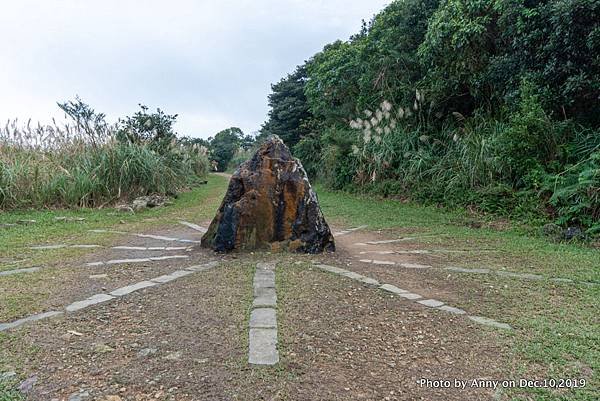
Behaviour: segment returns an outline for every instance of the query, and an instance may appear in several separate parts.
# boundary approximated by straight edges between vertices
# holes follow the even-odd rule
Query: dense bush
[[[103,114],[97,114],[88,106],[78,100],[62,104],[61,108],[73,119],[74,125],[54,126],[20,127],[15,120],[0,131],[0,209],[35,207],[96,207],[125,198],[130,198],[151,193],[174,194],[183,189],[208,172],[208,161],[205,148],[180,142],[169,130],[169,141],[154,141],[155,137],[122,137],[123,127],[106,125]]]
[[[293,80],[293,86],[275,86],[269,103],[273,110],[264,127],[276,127],[277,110],[293,103],[295,110],[309,110],[301,119],[290,120],[285,129],[300,134],[301,139],[287,140],[310,174],[332,187],[376,192],[388,196],[399,195],[452,206],[468,206],[483,211],[532,220],[556,219],[559,224],[584,226],[591,235],[600,231],[599,215],[598,158],[600,142],[600,3],[596,0],[491,0],[395,0],[347,41],[338,41],[328,45],[295,71],[306,71],[306,78]],[[304,85],[305,105],[298,93],[298,85]]]

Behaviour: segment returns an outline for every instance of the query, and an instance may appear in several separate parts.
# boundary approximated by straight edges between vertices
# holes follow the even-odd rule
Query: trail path
[[[90,252],[79,262],[61,271],[45,309],[0,326],[9,335],[19,336],[11,353],[24,354],[38,348],[23,364],[35,383],[28,395],[29,399],[84,400],[119,400],[172,399],[176,400],[251,399],[345,400],[358,399],[478,399],[490,395],[490,390],[465,391],[436,389],[419,385],[419,378],[492,377],[500,374],[504,356],[492,339],[509,326],[492,319],[469,319],[469,310],[463,315],[460,291],[426,276],[428,269],[392,267],[386,264],[363,262],[365,250],[389,248],[392,243],[358,246],[354,244],[381,241],[382,237],[364,227],[336,227],[338,251],[335,255],[294,255],[261,253],[221,256],[196,246],[207,221],[168,227],[149,233],[122,232],[112,247],[90,247]],[[382,261],[423,266],[439,262],[428,253],[400,253],[377,255]],[[394,242],[395,251],[419,248],[418,242]]]
[[[494,255],[493,246],[479,249],[461,245],[447,249],[430,241],[433,235],[404,229],[377,231],[367,226],[332,226],[337,248],[335,254],[309,255],[257,252],[220,255],[198,246],[209,222],[174,216],[171,223],[149,229],[94,229],[94,235],[111,235],[111,243],[97,244],[84,236],[68,243],[29,244],[28,251],[41,253],[73,248],[85,252],[84,256],[50,267],[40,266],[3,271],[0,280],[4,300],[16,291],[44,295],[42,303],[34,304],[21,314],[0,306],[0,340],[9,345],[0,350],[1,375],[18,373],[28,400],[107,400],[459,400],[508,399],[504,390],[485,387],[490,381],[515,377],[514,352],[503,340],[519,332],[519,299],[513,300],[517,315],[507,315],[492,306],[508,302],[496,288],[526,286],[526,292],[543,285],[566,287],[591,284],[538,274],[460,265],[458,254]],[[438,380],[467,380],[468,388],[445,388]]]

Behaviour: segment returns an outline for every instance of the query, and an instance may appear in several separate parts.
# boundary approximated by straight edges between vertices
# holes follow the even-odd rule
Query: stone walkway
[[[64,310],[52,311],[37,314],[8,323],[0,323],[0,331],[4,331],[15,328],[27,323],[38,321],[44,319],[61,315],[65,312],[71,313],[102,303],[112,301],[118,298],[143,289],[163,284],[194,273],[208,270],[218,266],[219,262],[213,261],[204,264],[192,266],[171,273],[132,284],[124,287],[118,288],[108,293],[101,293],[93,295],[84,300],[76,301],[64,307]]]
[[[502,277],[529,280],[535,280],[540,281],[545,280],[562,283],[573,284],[598,285],[596,283],[586,282],[581,282],[566,278],[546,277],[540,274],[524,273],[501,270],[486,268],[468,268],[452,266],[442,267],[434,267],[430,265],[411,263],[402,263],[391,261],[385,261],[373,259],[359,259],[359,262],[378,265],[382,265],[397,266],[410,269],[429,269],[444,270],[459,273],[482,274],[494,274]],[[363,251],[359,254],[374,253],[382,255],[405,254],[427,254],[427,250],[420,250],[416,251],[371,251],[367,252]]]
[[[248,363],[255,365],[273,365],[279,363],[279,354],[277,348],[277,329],[276,306],[277,299],[275,285],[275,273],[276,263],[272,262],[268,263],[257,263],[253,286],[254,296],[249,324],[249,348]]]
[[[498,322],[492,319],[484,317],[472,315],[468,315],[465,310],[448,305],[441,301],[434,299],[424,299],[421,295],[402,289],[390,284],[382,284],[378,281],[374,279],[348,270],[333,266],[318,263],[314,265],[322,270],[342,276],[380,289],[408,300],[416,302],[427,307],[459,315],[465,315],[470,319],[478,323],[498,328],[510,330],[511,326],[505,323]]]

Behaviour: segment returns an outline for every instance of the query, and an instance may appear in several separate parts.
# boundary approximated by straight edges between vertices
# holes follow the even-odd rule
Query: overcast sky
[[[248,133],[258,130],[268,114],[267,98],[271,85],[327,44],[337,39],[346,39],[360,28],[361,19],[369,19],[389,2],[380,0],[168,0],[154,1],[110,0],[87,1],[77,0],[17,0],[0,2],[0,121],[2,125],[9,118],[47,122],[53,117],[63,117],[55,102],[70,99],[78,95],[97,110],[106,113],[110,121],[136,111],[138,102],[179,116],[176,129],[181,134],[206,138],[227,127],[238,126]]]

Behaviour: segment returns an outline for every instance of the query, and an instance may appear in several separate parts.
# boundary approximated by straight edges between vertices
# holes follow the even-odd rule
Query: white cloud
[[[134,112],[140,102],[180,115],[177,128],[180,133],[207,137],[228,126],[239,126],[247,132],[257,130],[266,117],[270,86],[329,42],[348,37],[359,29],[361,19],[368,19],[385,5],[386,1],[288,0],[157,1],[107,0],[99,2],[71,0],[19,0],[0,4],[0,53],[3,59],[0,65],[0,121],[15,117],[47,120],[60,114],[55,102],[71,98],[76,94],[112,119]]]

